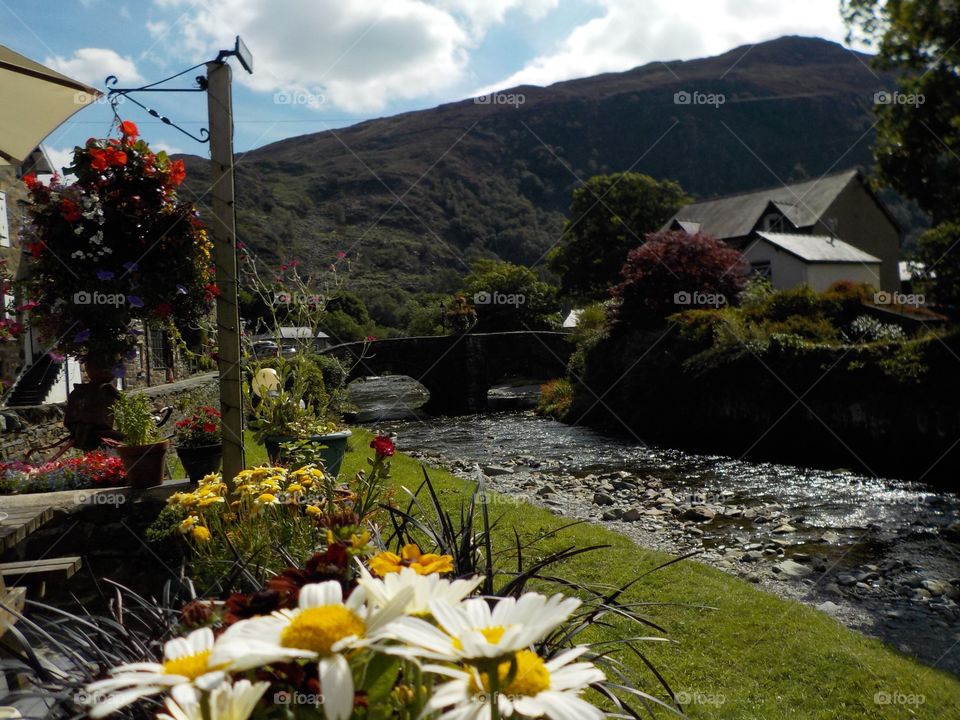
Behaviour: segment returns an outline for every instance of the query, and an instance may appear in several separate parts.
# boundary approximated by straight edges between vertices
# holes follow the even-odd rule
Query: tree
[[[934,223],[957,219],[960,208],[960,78],[956,71],[960,61],[960,5],[932,0],[842,0],[842,11],[849,28],[848,38],[859,37],[877,48],[875,63],[880,69],[900,71],[899,91],[876,93],[877,139],[874,150],[883,182],[915,201],[932,216]]]
[[[464,293],[468,301],[474,306],[477,316],[477,332],[490,332],[545,329],[554,327],[559,319],[560,306],[557,300],[555,287],[538,279],[535,273],[529,268],[503,261],[481,260],[474,264],[472,271],[464,280]]]
[[[644,174],[629,172],[593,177],[572,193],[571,216],[564,230],[564,242],[551,252],[548,259],[550,268],[560,276],[560,290],[562,295],[578,301],[601,300],[607,298],[607,290],[619,280],[618,274],[630,250],[641,245],[646,234],[659,230],[668,219],[691,200],[677,183],[668,180],[658,181]]]
[[[925,232],[918,240],[914,258],[923,265],[921,286],[924,292],[929,292],[937,303],[955,309],[960,307],[960,264],[955,260],[960,249],[960,222],[945,222]]]
[[[611,291],[621,302],[617,318],[622,322],[646,326],[661,324],[669,314],[696,307],[717,307],[738,302],[740,294],[745,287],[747,267],[742,254],[709,235],[699,233],[692,235],[679,231],[650,235],[645,245],[630,251],[621,272],[623,281]]]

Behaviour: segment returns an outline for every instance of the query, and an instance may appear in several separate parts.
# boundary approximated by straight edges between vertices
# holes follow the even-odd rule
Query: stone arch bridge
[[[320,354],[333,355],[345,361],[351,369],[347,380],[386,374],[407,375],[419,381],[431,394],[425,409],[432,414],[461,414],[481,412],[487,408],[487,392],[493,386],[509,377],[525,377],[544,380],[564,376],[573,347],[566,333],[545,331],[518,331],[497,333],[470,333],[461,335],[414,337],[345,343],[324,349]]]

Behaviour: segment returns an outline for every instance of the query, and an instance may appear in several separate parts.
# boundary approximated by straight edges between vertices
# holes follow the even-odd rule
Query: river
[[[916,483],[869,477],[842,470],[829,471],[686,452],[605,435],[584,427],[570,426],[521,410],[455,417],[417,417],[414,408],[427,398],[420,386],[407,378],[387,377],[351,384],[351,399],[361,410],[361,422],[379,431],[395,434],[399,449],[473,480],[484,478],[492,489],[521,495],[560,514],[601,522],[646,546],[675,553],[699,551],[698,560],[745,578],[772,592],[811,604],[851,627],[880,638],[927,663],[960,674],[960,496]],[[496,391],[504,403],[521,394],[505,388]]]

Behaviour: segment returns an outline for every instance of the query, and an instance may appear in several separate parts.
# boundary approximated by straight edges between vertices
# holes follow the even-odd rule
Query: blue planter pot
[[[337,477],[346,451],[348,439],[353,435],[350,429],[326,434],[309,436],[309,439],[323,444],[318,453],[318,458],[323,464],[329,474],[335,478]],[[269,436],[264,439],[264,444],[271,462],[280,464],[282,451],[280,447],[281,443],[302,439],[292,436]]]

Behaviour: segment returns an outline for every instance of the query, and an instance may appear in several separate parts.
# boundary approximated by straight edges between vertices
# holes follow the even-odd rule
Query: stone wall
[[[21,460],[30,448],[48,445],[66,436],[67,432],[63,425],[65,403],[47,405],[12,408],[0,410],[0,461]],[[206,373],[186,380],[132,391],[150,397],[155,411],[170,405],[175,410],[163,429],[165,435],[172,433],[175,422],[183,416],[177,408],[178,401],[190,394],[216,383],[217,373]],[[38,454],[42,457],[49,457],[53,451]]]

